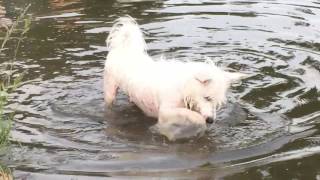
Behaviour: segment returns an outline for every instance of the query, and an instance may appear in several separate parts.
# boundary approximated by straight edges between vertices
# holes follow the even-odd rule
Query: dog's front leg
[[[160,108],[159,115],[158,123],[157,125],[159,130],[163,135],[167,136],[169,140],[174,140],[180,138],[184,138],[194,136],[202,135],[205,131],[207,126],[206,127],[206,122],[205,118],[198,113],[185,108],[177,108],[168,107],[164,108]]]
[[[159,112],[159,123],[164,123],[167,121],[191,121],[192,123],[201,124],[206,123],[205,118],[198,113],[194,111],[192,111],[186,108],[175,108],[170,107],[166,108],[161,108]]]
[[[115,100],[118,88],[118,85],[116,81],[112,75],[105,70],[104,73],[104,96],[105,102],[107,107],[111,107],[112,105],[114,100]]]

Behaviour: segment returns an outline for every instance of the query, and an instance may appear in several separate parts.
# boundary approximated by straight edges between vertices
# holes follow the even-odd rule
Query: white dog
[[[107,107],[111,107],[119,88],[127,94],[132,102],[133,102],[148,116],[158,118],[158,126],[161,130],[161,133],[165,135],[171,140],[184,137],[188,134],[196,135],[203,134],[206,128],[206,123],[213,123],[216,118],[216,111],[226,100],[226,93],[232,82],[234,82],[246,76],[240,73],[233,73],[224,71],[211,63],[191,62],[187,63],[174,61],[167,61],[163,60],[155,61],[147,54],[147,48],[142,33],[134,19],[128,16],[117,19],[106,41],[109,51],[105,65],[104,78],[104,84],[105,100]]]

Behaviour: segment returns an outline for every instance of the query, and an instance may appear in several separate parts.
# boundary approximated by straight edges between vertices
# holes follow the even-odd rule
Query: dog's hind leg
[[[112,75],[110,74],[105,70],[104,75],[104,96],[105,102],[107,107],[112,107],[113,101],[115,100],[118,88],[118,85],[116,81]]]

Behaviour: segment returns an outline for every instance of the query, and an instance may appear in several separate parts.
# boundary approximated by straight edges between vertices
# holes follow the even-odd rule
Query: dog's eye
[[[214,99],[212,97],[208,96],[204,97],[206,99],[204,100],[211,101]]]

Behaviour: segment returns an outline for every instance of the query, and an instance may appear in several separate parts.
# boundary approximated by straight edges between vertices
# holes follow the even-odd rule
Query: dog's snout
[[[211,124],[215,121],[214,120],[212,117],[207,117],[206,119],[206,123]]]

